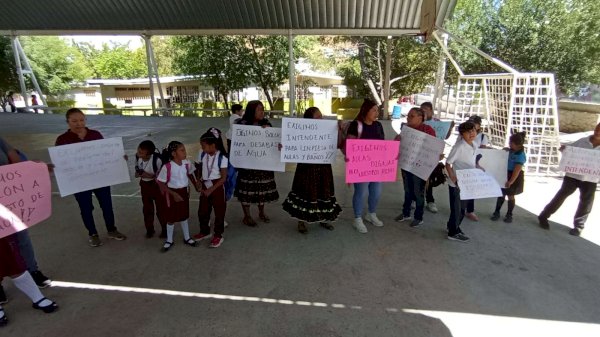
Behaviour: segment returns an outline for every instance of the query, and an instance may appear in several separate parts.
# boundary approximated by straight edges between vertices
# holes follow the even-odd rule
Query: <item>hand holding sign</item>
[[[559,165],[559,169],[567,173],[591,176],[596,178],[600,178],[600,151],[570,146],[566,146],[562,153],[562,157]]]
[[[338,132],[339,127],[337,122],[333,120],[306,119],[300,118],[283,118],[282,123],[282,141],[281,162],[287,162],[329,164],[334,163],[337,152]]]
[[[401,137],[402,136],[400,159],[400,167],[405,170],[414,174],[423,180],[427,180],[437,165],[440,159],[440,155],[443,151],[445,145],[444,141],[420,131],[407,126],[402,129]]]
[[[398,160],[399,142],[395,141],[371,140],[348,139],[346,147],[347,164],[346,165],[346,183],[376,182],[392,182],[396,181],[397,175],[397,166]]]
[[[460,192],[460,199],[465,200],[489,198],[502,196],[502,192],[500,186],[495,179],[495,178],[482,170],[477,168],[475,169],[456,170],[456,175]]]
[[[25,229],[38,223],[48,218],[51,213],[51,187],[49,174],[46,164],[27,161],[15,164],[0,166],[0,238],[7,236]]]
[[[285,172],[285,164],[280,159],[281,155],[279,149],[281,141],[281,129],[272,127],[262,128],[257,126],[239,125],[235,124],[232,128],[232,147],[230,153],[230,159],[233,166],[237,168]]]

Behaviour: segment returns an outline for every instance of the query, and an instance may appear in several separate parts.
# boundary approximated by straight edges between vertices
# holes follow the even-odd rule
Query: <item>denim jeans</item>
[[[402,210],[404,216],[410,216],[412,202],[415,201],[416,202],[416,206],[414,214],[414,219],[419,220],[423,220],[424,207],[425,201],[425,187],[426,181],[422,179],[410,172],[402,170],[403,181],[404,187],[404,195],[403,212]]]
[[[364,202],[365,195],[368,189],[368,209],[369,213],[375,213],[381,195],[382,189],[382,182],[371,182],[367,183],[354,183],[353,206],[355,218],[362,217]]]
[[[102,210],[103,216],[107,230],[110,232],[116,230],[113,210],[112,205],[111,192],[110,187],[103,187],[97,189],[80,192],[75,194],[75,197],[79,205],[82,219],[86,228],[88,231],[90,236],[98,234],[95,224],[93,214],[94,206],[93,208],[92,194],[95,194]]]

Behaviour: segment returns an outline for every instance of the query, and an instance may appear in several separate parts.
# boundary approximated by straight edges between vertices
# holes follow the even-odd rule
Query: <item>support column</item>
[[[289,61],[289,110],[290,116],[294,116],[295,112],[295,86],[296,88],[295,79],[295,64],[293,48],[293,43],[294,37],[291,28],[288,32]]]
[[[441,118],[441,98],[443,95],[444,85],[444,81],[446,70],[446,56],[444,53],[440,53],[440,57],[439,59],[434,90],[433,100],[432,105],[433,105],[434,113],[437,118]],[[442,41],[438,40],[442,46],[443,49],[446,50],[448,42],[448,35],[444,33],[441,40]],[[446,116],[448,112],[447,110]]]
[[[385,120],[389,119],[389,103],[391,91],[390,85],[391,65],[391,61],[393,44],[393,40],[391,36],[387,38],[386,49],[386,53],[384,75],[384,86],[383,119]]]
[[[20,45],[18,40],[16,36],[11,37],[12,42],[12,46],[15,62],[18,78],[20,86],[20,90],[21,95],[25,101],[25,105],[28,106],[28,100],[24,77],[23,70],[20,58]]]
[[[170,115],[169,111],[164,109],[168,108],[166,106],[161,84],[155,59],[151,40],[151,36],[145,35],[145,33],[142,37],[145,43],[148,71],[149,86],[152,103],[152,113],[155,114],[156,112],[156,104],[155,99],[153,77],[155,78],[161,100],[160,105],[163,115],[167,116]]]

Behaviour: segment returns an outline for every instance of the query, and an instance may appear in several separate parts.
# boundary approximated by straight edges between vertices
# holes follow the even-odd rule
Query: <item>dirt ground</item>
[[[104,246],[90,248],[74,197],[53,196],[53,216],[30,230],[41,270],[55,281],[44,293],[62,306],[58,312],[49,315],[33,310],[28,300],[6,279],[3,284],[10,300],[4,308],[11,323],[0,330],[2,336],[410,336],[600,336],[600,228],[600,210],[596,204],[582,238],[567,234],[579,196],[574,194],[552,219],[550,232],[538,228],[536,215],[560,187],[560,179],[526,177],[526,192],[518,198],[513,224],[489,221],[495,200],[477,200],[476,207],[480,222],[465,221],[462,228],[472,240],[466,244],[446,240],[445,225],[449,213],[447,186],[434,189],[440,213],[425,213],[425,224],[417,229],[392,221],[399,212],[403,198],[401,182],[385,184],[377,215],[386,223],[381,229],[368,225],[369,232],[361,235],[352,228],[351,189],[344,184],[343,161],[339,156],[334,168],[337,196],[344,210],[333,232],[311,225],[307,235],[298,234],[295,222],[280,207],[292,184],[294,165],[288,165],[285,173],[275,174],[281,200],[266,207],[273,222],[252,229],[241,224],[241,207],[236,201],[228,204],[225,240],[219,249],[209,249],[206,242],[194,249],[181,244],[181,230],[176,227],[176,245],[167,253],[160,253],[161,240],[145,238],[138,184],[134,181],[111,188],[118,229],[129,237],[121,243],[107,238],[99,207],[94,213]],[[211,125],[227,130],[227,119],[88,116],[88,127],[101,131],[105,137],[123,137],[125,148],[132,158],[138,143],[147,138],[162,146],[174,138],[184,142],[191,157],[199,150],[198,137]],[[0,136],[26,153],[32,159],[49,160],[47,149],[67,127],[63,116],[0,114]],[[191,232],[198,232],[197,195],[191,201]],[[389,140],[393,132],[389,121],[384,123]],[[129,161],[133,177],[133,160]]]

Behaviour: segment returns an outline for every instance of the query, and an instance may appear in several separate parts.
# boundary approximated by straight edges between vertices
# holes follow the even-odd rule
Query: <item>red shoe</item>
[[[212,248],[216,248],[218,247],[223,243],[224,239],[223,237],[215,237],[217,236],[213,237],[210,243],[209,247]]]
[[[194,235],[192,238],[196,241],[202,241],[202,240],[210,238],[213,235],[209,234],[206,234],[201,233]]]

